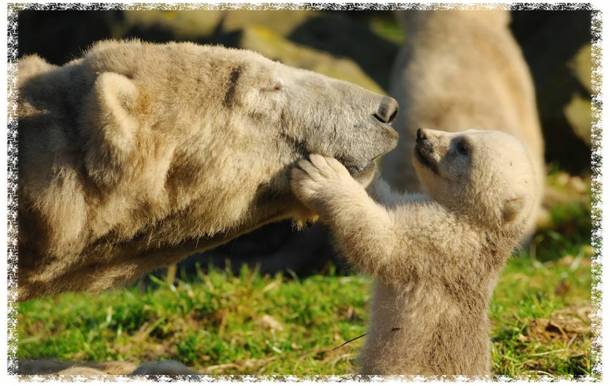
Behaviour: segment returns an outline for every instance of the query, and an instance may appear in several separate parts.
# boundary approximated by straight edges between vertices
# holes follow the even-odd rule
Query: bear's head
[[[399,106],[394,99],[373,93],[353,84],[281,64],[251,51],[185,43],[153,44],[136,41],[109,41],[96,44],[78,65],[87,68],[84,75],[73,77],[72,82],[86,86],[87,93],[73,97],[77,105],[82,97],[86,106],[80,120],[87,142],[86,169],[98,185],[117,186],[119,181],[150,180],[137,186],[146,186],[139,199],[160,202],[164,194],[197,218],[204,226],[190,227],[210,234],[218,230],[250,228],[263,222],[292,217],[298,219],[309,215],[291,192],[289,185],[289,170],[297,161],[315,153],[338,158],[364,186],[369,183],[374,173],[376,160],[396,146],[398,135],[390,126]]]
[[[514,137],[501,131],[479,130],[470,130],[459,132],[448,132],[426,129],[418,129],[415,148],[413,154],[413,163],[418,176],[424,188],[434,200],[452,210],[463,214],[486,227],[497,227],[504,228],[510,226],[523,227],[530,217],[536,202],[535,194],[538,190],[533,164],[525,147]]]
[[[374,161],[394,148],[397,144],[398,134],[390,125],[397,113],[398,105],[393,98],[376,94],[350,83],[334,79],[309,71],[287,66],[249,51],[239,50],[225,50],[222,54],[226,56],[225,69],[226,73],[220,86],[221,105],[218,110],[226,109],[230,112],[227,116],[233,130],[250,133],[270,139],[266,152],[275,151],[289,156],[281,163],[288,165],[313,153],[331,156],[343,163],[353,176],[363,183],[369,183],[374,170]]]

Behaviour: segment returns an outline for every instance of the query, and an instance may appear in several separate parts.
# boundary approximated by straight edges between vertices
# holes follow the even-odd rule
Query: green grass
[[[295,374],[344,373],[351,370],[352,350],[340,352],[336,359],[324,358],[323,349],[332,347],[363,332],[368,281],[361,277],[313,276],[303,280],[286,279],[281,276],[265,277],[245,269],[239,276],[213,269],[194,283],[181,283],[175,287],[159,281],[158,287],[144,291],[134,289],[106,292],[95,297],[71,294],[66,294],[53,299],[43,299],[26,302],[20,305],[18,327],[19,335],[18,358],[55,358],[80,361],[133,360],[137,361],[168,358],[173,358],[200,369],[212,366],[209,371],[216,372],[214,366],[236,362],[238,367],[220,367],[218,372],[234,371]],[[264,320],[271,318],[280,324],[275,328]]]
[[[566,257],[553,262],[541,263],[526,256],[515,257],[506,268],[496,289],[490,312],[490,316],[493,322],[493,360],[495,373],[512,377],[552,375],[571,376],[592,375],[591,340],[590,322],[588,313],[591,312],[591,282],[590,259],[585,257],[588,251],[584,250],[577,258]]]
[[[125,360],[137,363],[150,360],[175,359],[206,373],[219,374],[291,374],[295,375],[348,374],[357,371],[357,354],[364,338],[333,350],[344,342],[365,333],[370,280],[361,276],[318,275],[299,279],[281,276],[264,276],[244,268],[239,275],[213,269],[188,282],[180,282],[175,286],[156,278],[145,290],[142,286],[105,292],[99,295],[69,294],[23,302],[17,306],[17,358],[52,358],[69,361],[96,361]],[[490,311],[492,321],[493,369],[496,374],[514,377],[566,376],[571,377],[594,375],[589,314],[591,307],[591,276],[590,203],[590,192],[586,190],[575,200],[556,205],[550,211],[550,223],[534,237],[530,248],[511,258],[498,283]]]

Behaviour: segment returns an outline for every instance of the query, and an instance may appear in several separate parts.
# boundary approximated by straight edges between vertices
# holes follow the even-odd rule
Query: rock
[[[18,374],[23,375],[49,375],[72,376],[78,376],[93,377],[105,375],[127,375],[134,371],[137,366],[131,362],[121,361],[113,361],[101,363],[93,363],[89,362],[83,363],[69,362],[71,361],[64,362],[47,359],[34,359],[30,360],[20,360],[18,364]]]
[[[132,373],[137,367],[137,365],[133,363],[125,361],[109,361],[111,362],[106,362],[99,365],[99,369],[103,371],[109,375],[126,375]]]
[[[586,44],[579,49],[574,57],[568,62],[568,66],[576,77],[585,88],[590,94],[592,91],[592,81],[591,77],[592,73],[591,60],[591,44]]]
[[[255,26],[263,26],[277,34],[282,36],[286,36],[293,32],[296,28],[306,21],[318,15],[319,11],[296,10],[292,11],[288,10],[232,10],[230,11],[224,11],[222,18],[222,30],[226,32],[233,32]]]
[[[572,128],[575,135],[579,137],[582,141],[591,146],[591,133],[592,119],[591,100],[575,93],[572,96],[571,100],[565,105],[563,109],[567,122]]]
[[[21,375],[41,375],[52,374],[57,373],[73,365],[73,362],[63,362],[55,360],[47,359],[28,359],[24,360],[18,360],[17,373]]]
[[[213,34],[226,11],[216,10],[162,11],[164,10],[149,10],[147,11],[124,11],[123,16],[123,22],[119,24],[115,27],[115,34],[124,35],[142,34],[144,32],[149,35],[153,34],[154,30],[157,30],[157,35],[164,38],[166,34],[168,38],[162,40],[198,40]],[[149,36],[149,39],[159,41],[153,36]]]
[[[48,375],[72,377],[91,377],[108,376],[131,375],[199,375],[199,373],[177,361],[169,360],[150,362],[143,363],[139,366],[130,362],[122,361],[113,361],[101,363],[86,363],[64,362],[54,360],[42,359],[37,360],[20,360],[18,366],[18,374],[23,375]]]
[[[557,163],[559,167],[572,173],[579,173],[590,170],[590,108],[586,107],[590,100],[590,75],[591,11],[513,11],[511,28],[523,51],[524,56],[531,70],[536,89],[537,103],[545,140],[545,158],[549,161]]]
[[[381,87],[365,74],[359,66],[349,59],[339,58],[335,57],[328,53],[296,44],[291,42],[280,35],[275,33],[269,28],[261,26],[253,26],[244,28],[240,43],[240,47],[256,51],[268,57],[279,61],[285,64],[318,72],[331,77],[351,82],[357,84],[374,92],[383,93]]]
[[[200,375],[199,373],[193,370],[181,363],[177,361],[173,360],[165,360],[163,361],[147,362],[142,364],[130,374],[133,375]]]
[[[580,48],[574,56],[568,63],[568,67],[584,88],[588,95],[583,96],[581,93],[574,93],[570,101],[564,108],[564,113],[575,134],[591,147],[591,131],[592,121],[591,98],[592,87],[591,44],[586,44]]]
[[[73,366],[58,372],[56,375],[60,376],[81,377],[94,377],[107,376],[108,374],[98,369],[92,367],[82,366]]]
[[[337,57],[348,58],[353,61],[372,79],[384,89],[389,90],[389,77],[394,60],[400,48],[400,43],[403,39],[404,34],[393,14],[389,12],[356,12],[344,11],[342,12],[321,12],[314,17],[307,20],[295,29],[288,37],[294,43],[329,53]]]

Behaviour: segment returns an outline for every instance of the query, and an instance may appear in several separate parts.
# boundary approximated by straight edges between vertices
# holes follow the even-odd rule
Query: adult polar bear
[[[493,128],[511,134],[525,144],[535,163],[535,171],[538,177],[537,200],[541,202],[544,171],[544,156],[543,139],[538,117],[533,82],[526,63],[518,46],[509,29],[510,15],[506,10],[474,10],[398,11],[397,16],[405,32],[406,41],[395,62],[392,72],[390,93],[399,101],[401,108],[394,126],[400,134],[399,145],[383,161],[383,176],[396,190],[421,191],[422,187],[417,178],[410,154],[416,142],[416,130],[421,127],[436,128],[454,132],[470,128]],[[536,216],[532,215],[532,224]]]
[[[272,221],[289,218],[301,219],[310,215],[290,192],[288,171],[295,162],[313,152],[339,158],[364,185],[372,178],[375,159],[391,150],[397,143],[397,134],[388,124],[396,114],[397,104],[393,99],[377,95],[351,84],[273,62],[253,52],[186,43],[150,44],[137,41],[109,41],[96,44],[83,57],[58,68],[33,55],[19,61],[18,76],[19,171],[18,210],[19,233],[18,286],[20,299],[69,290],[102,290],[131,280],[155,268],[175,262],[194,252],[206,250]]]

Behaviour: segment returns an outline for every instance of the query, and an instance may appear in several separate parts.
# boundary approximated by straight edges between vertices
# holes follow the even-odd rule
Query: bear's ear
[[[106,72],[99,75],[94,83],[88,99],[85,114],[85,126],[87,131],[88,143],[86,165],[90,175],[100,183],[105,184],[114,184],[125,166],[129,163],[129,157],[132,152],[139,123],[134,113],[138,95],[138,90],[134,83],[126,77],[116,73]]]
[[[505,223],[509,223],[515,220],[517,216],[523,209],[525,205],[525,198],[520,196],[515,198],[509,199],[505,201],[502,210],[502,217]]]
[[[106,72],[99,75],[96,80],[93,87],[94,109],[97,113],[97,123],[102,130],[100,132],[104,137],[104,139],[116,146],[118,151],[124,151],[130,148],[138,123],[133,114],[138,95],[138,91],[134,83],[126,77],[116,73]]]

